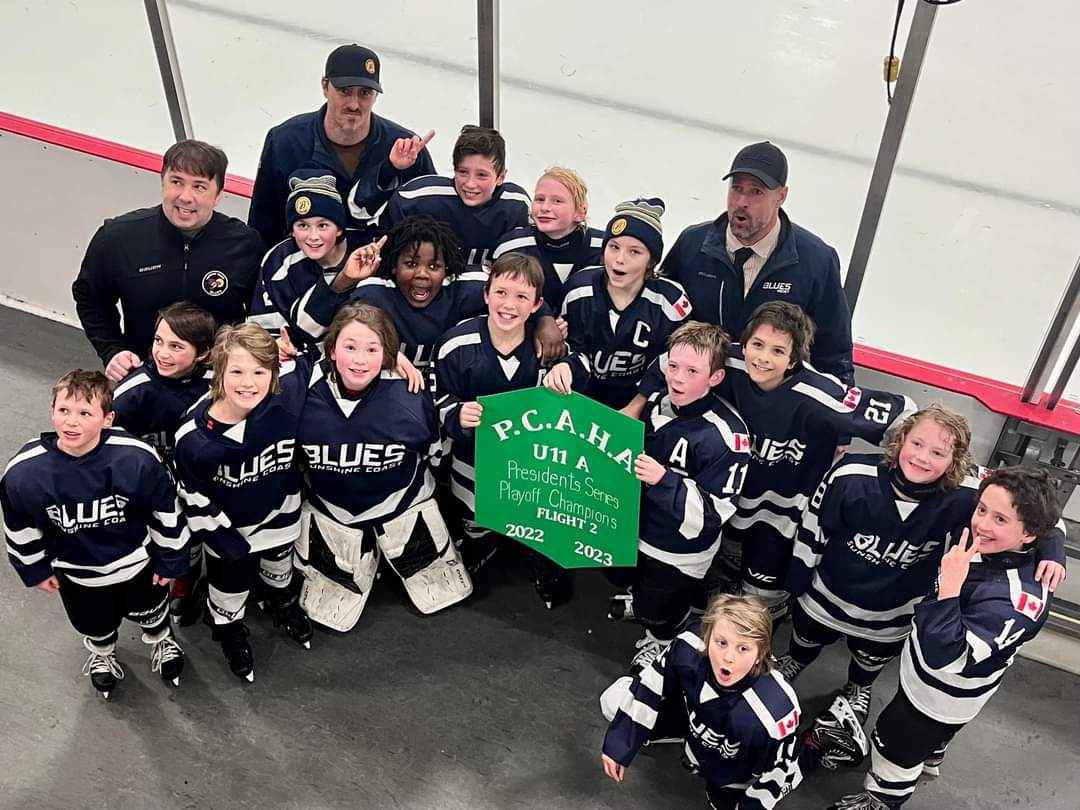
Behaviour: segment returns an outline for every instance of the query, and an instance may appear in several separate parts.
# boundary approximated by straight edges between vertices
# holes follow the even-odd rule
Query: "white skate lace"
[[[84,644],[90,652],[89,656],[82,670],[82,674],[88,676],[94,674],[109,673],[118,680],[125,677],[124,671],[119,664],[114,652],[102,653],[92,648],[84,640]]]
[[[151,666],[152,672],[160,673],[163,664],[182,657],[183,651],[179,644],[170,636],[168,636],[155,644],[152,651]]]
[[[631,666],[644,668],[650,666],[660,655],[666,647],[666,643],[649,636],[645,636],[634,644],[637,650],[631,661]]]

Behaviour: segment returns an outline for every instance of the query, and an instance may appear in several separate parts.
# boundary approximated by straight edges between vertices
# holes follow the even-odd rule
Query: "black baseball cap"
[[[767,141],[744,146],[734,158],[729,173],[721,179],[725,180],[737,173],[748,174],[758,179],[769,189],[775,189],[787,184],[788,166],[786,157],[780,149]]]
[[[328,80],[339,90],[355,86],[370,88],[378,92],[383,92],[379,80],[380,62],[376,53],[370,49],[356,44],[341,46],[332,51],[327,59],[324,76]]]

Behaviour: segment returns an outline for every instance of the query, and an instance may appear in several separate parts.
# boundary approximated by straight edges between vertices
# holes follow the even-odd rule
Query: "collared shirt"
[[[729,224],[726,230],[726,250],[730,259],[734,261],[734,253],[741,248],[748,247],[752,249],[754,253],[747,260],[743,266],[744,282],[744,298],[748,295],[759,272],[768,260],[778,243],[781,226],[779,216],[770,231],[754,245],[744,245],[735,237]]]

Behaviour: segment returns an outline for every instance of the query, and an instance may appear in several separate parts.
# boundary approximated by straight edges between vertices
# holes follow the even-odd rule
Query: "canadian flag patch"
[[[861,389],[854,387],[848,388],[848,390],[843,402],[846,407],[853,410],[861,400],[862,393]]]
[[[1014,604],[1017,611],[1030,617],[1035,621],[1039,618],[1045,607],[1045,602],[1041,599],[1022,591],[1019,595]]]
[[[734,451],[739,452],[750,449],[751,443],[748,434],[738,433],[733,434],[734,439],[733,443],[734,447]]]
[[[680,318],[685,318],[691,310],[691,306],[689,301],[684,294],[679,300],[674,303],[673,307]]]
[[[777,722],[777,730],[781,738],[793,733],[798,728],[799,722],[799,713],[797,709],[793,709],[789,714]]]

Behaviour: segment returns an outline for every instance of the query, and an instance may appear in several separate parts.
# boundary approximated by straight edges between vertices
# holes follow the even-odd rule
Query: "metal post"
[[[144,0],[145,7],[175,137],[178,141],[194,137],[174,41],[169,20],[166,0]]]
[[[1024,402],[1038,402],[1044,392],[1055,361],[1064,349],[1080,311],[1080,259],[1078,259],[1070,279],[1063,293],[1054,316],[1049,325],[1047,331],[1026,381],[1021,397]]]
[[[888,113],[865,202],[844,287],[850,310],[854,312],[899,150],[903,133],[920,75],[938,5],[920,0],[917,5],[902,56],[901,65],[892,102]]]
[[[1073,344],[1045,405],[1047,410],[1053,410],[1060,401],[1066,386],[1071,378],[1080,358],[1080,337]]]
[[[499,0],[477,0],[478,64],[479,88],[479,125],[487,127],[497,128],[499,124],[499,90],[500,74],[499,41]]]

